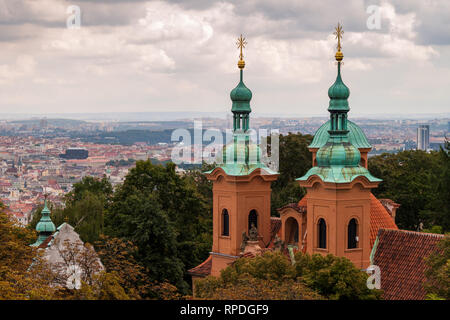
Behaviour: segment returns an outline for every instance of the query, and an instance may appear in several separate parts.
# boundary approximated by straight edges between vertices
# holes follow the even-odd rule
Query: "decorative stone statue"
[[[276,250],[283,251],[284,249],[284,241],[281,240],[278,236],[279,235],[275,235],[274,244],[275,251]]]
[[[246,233],[245,230],[242,234],[242,242],[240,248],[241,252],[245,252],[244,251],[247,245],[247,243],[249,239],[249,238]]]
[[[258,241],[258,233],[257,229],[253,223],[252,222],[251,227],[249,233],[249,240],[252,241]]]

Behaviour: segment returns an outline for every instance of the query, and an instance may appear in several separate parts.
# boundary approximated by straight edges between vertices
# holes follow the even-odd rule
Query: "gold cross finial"
[[[247,44],[246,40],[247,39],[243,38],[242,33],[241,35],[238,39],[236,43],[238,49],[240,49],[240,52],[238,66],[241,70],[242,69],[245,67],[245,62],[243,59],[243,49]]]
[[[344,32],[342,26],[339,22],[336,28],[335,27],[335,32],[333,33],[338,41],[337,47],[336,60],[340,62],[343,58],[343,55],[341,51],[341,40],[343,37]]]

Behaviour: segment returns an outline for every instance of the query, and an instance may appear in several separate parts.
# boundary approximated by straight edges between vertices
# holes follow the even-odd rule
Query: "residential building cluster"
[[[71,191],[72,185],[86,176],[102,177],[106,176],[113,185],[121,183],[134,162],[128,159],[138,160],[155,159],[162,161],[169,160],[170,148],[164,144],[150,146],[144,143],[137,143],[130,146],[88,143],[79,141],[74,141],[69,138],[41,138],[30,136],[0,136],[0,201],[6,206],[8,214],[25,226],[31,221],[33,212],[44,200],[44,195],[48,194],[48,199],[55,205],[64,207],[64,195]],[[64,159],[60,155],[70,148],[82,148],[88,151],[89,157],[85,159]],[[119,160],[127,160],[120,164]]]

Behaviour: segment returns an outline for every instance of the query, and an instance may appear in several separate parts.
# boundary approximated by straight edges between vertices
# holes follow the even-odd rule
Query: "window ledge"
[[[345,249],[344,252],[349,253],[353,252],[357,252],[362,251],[362,248],[355,248],[351,249]]]

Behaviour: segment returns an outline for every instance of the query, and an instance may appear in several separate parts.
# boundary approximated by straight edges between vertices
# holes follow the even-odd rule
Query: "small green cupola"
[[[243,59],[243,49],[247,43],[241,35],[236,44],[240,50],[238,66],[240,70],[240,81],[236,87],[231,91],[230,96],[232,103],[233,123],[233,131],[242,131],[246,132],[249,128],[249,114],[251,113],[250,102],[252,98],[252,94],[251,90],[247,88],[243,81],[243,70],[245,67],[245,62]]]
[[[330,100],[328,110],[330,114],[329,128],[328,133],[328,140],[319,149],[316,154],[317,166],[310,169],[307,174],[297,180],[304,181],[314,175],[320,176],[324,182],[341,183],[347,183],[359,176],[364,176],[370,181],[382,181],[373,177],[367,169],[360,166],[361,155],[359,149],[349,140],[349,134],[347,114],[349,111],[348,99],[350,94],[349,88],[343,83],[341,75],[341,64],[343,59],[343,55],[341,51],[341,40],[343,33],[342,27],[339,23],[334,34],[338,40],[337,51],[335,56],[337,63],[337,77],[333,85],[329,88],[328,93]],[[358,128],[352,131],[358,131]]]
[[[45,196],[44,208],[43,209],[41,213],[41,218],[37,224],[36,227],[36,231],[38,231],[39,235],[37,241],[31,246],[38,246],[43,243],[46,239],[56,231],[56,228],[50,217],[51,212],[50,211],[47,205],[47,196]]]

